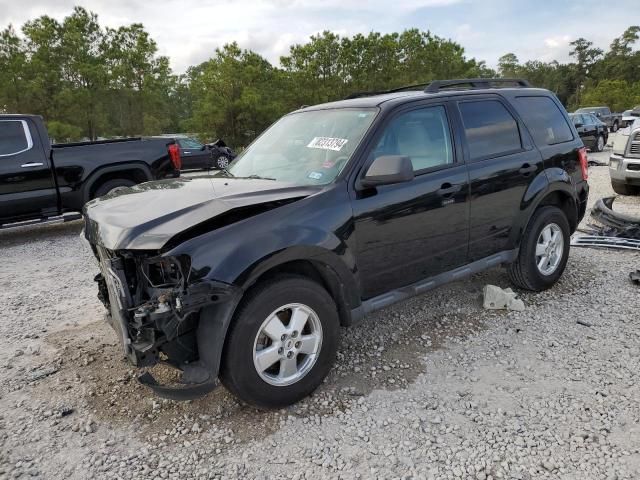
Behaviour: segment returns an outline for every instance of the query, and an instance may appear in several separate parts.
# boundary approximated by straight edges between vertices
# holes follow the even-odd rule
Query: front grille
[[[627,170],[630,171],[640,171],[640,164],[628,164],[627,166]]]
[[[635,143],[635,142],[631,144],[629,152],[632,154],[636,154],[636,155],[640,154],[640,143]]]
[[[633,141],[640,141],[640,131],[639,131],[634,134]]]

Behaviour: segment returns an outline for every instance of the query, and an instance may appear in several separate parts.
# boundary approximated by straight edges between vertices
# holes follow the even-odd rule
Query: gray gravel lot
[[[343,341],[336,367],[316,394],[289,409],[265,413],[240,404],[222,388],[197,401],[178,403],[160,399],[136,383],[135,372],[122,360],[114,332],[105,324],[92,279],[97,270],[89,251],[78,238],[80,223],[0,232],[0,443],[0,478],[332,478],[613,479],[640,478],[640,336],[638,312],[640,289],[629,282],[627,273],[640,267],[640,253],[572,248],[567,271],[558,285],[545,293],[521,295],[527,307],[523,312],[483,311],[480,292],[486,283],[509,287],[506,273],[498,268],[368,316],[358,327],[343,330]],[[607,167],[591,167],[591,201],[611,193]],[[620,208],[640,214],[640,197],[620,197]],[[576,324],[578,318],[591,326]]]

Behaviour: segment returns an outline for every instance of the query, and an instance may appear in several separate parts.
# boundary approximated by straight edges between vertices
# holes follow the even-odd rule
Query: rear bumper
[[[640,158],[632,158],[621,156],[623,155],[611,154],[609,162],[609,171],[611,179],[623,183],[635,185],[640,185]]]

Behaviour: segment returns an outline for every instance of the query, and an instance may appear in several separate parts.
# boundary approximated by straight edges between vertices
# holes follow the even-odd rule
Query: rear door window
[[[558,105],[551,98],[544,96],[523,96],[515,98],[515,108],[524,121],[530,132],[536,144],[540,146],[557,144],[573,140],[573,135],[571,129]],[[582,115],[580,123],[586,124],[589,121],[586,115]]]
[[[481,101],[460,102],[459,107],[463,122],[471,161],[475,161],[513,153],[522,149],[522,145],[518,125],[514,117],[500,101],[494,100],[479,100]]]
[[[28,150],[32,145],[28,127],[25,121],[21,120],[2,120],[0,123],[0,156],[4,156],[13,155]]]

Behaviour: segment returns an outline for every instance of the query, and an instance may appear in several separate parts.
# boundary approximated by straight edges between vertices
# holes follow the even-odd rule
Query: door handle
[[[531,165],[527,163],[525,163],[519,170],[520,174],[527,175],[537,170],[537,166],[535,165]]]
[[[437,194],[442,197],[450,197],[455,193],[461,190],[461,185],[459,184],[452,185],[451,183],[446,182],[437,190]]]
[[[26,163],[21,165],[21,168],[28,168],[35,167],[39,167],[45,165],[42,163],[36,162],[32,162],[30,163]]]
[[[192,153],[189,151],[183,151],[182,154],[184,155],[188,155]]]

